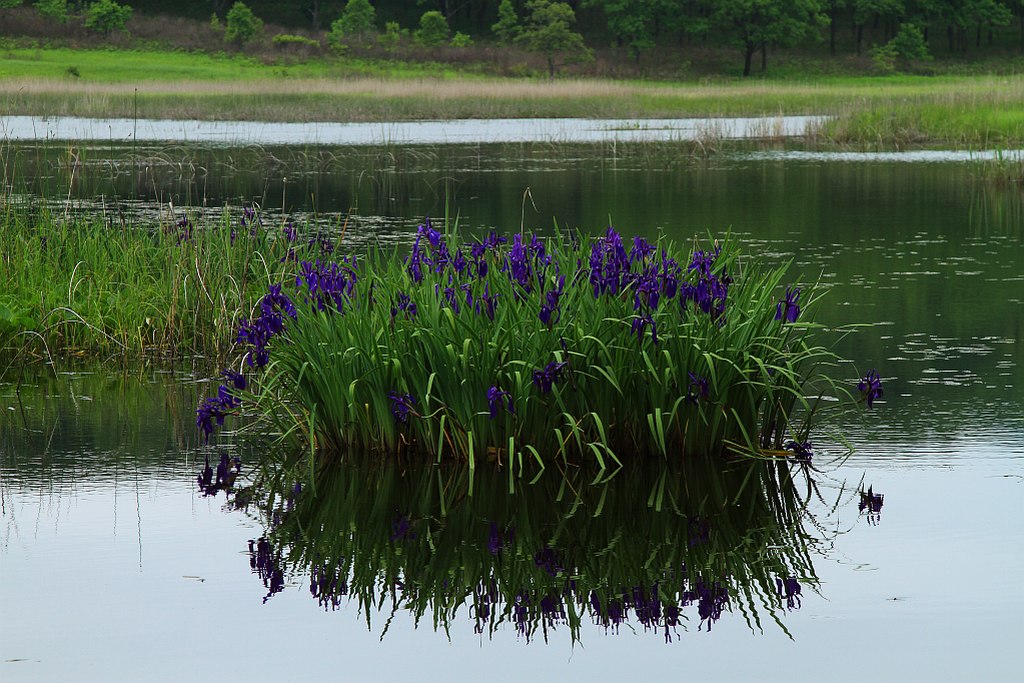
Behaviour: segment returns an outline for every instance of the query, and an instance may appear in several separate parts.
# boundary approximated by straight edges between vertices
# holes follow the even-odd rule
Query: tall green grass
[[[728,449],[751,453],[781,450],[789,439],[806,440],[822,398],[850,396],[832,381],[839,359],[815,338],[822,330],[810,321],[820,296],[807,286],[798,301],[804,310],[787,317],[785,268],[767,268],[741,256],[732,244],[683,251],[670,243],[623,242],[615,230],[590,241],[568,233],[546,239],[524,234],[462,242],[456,234],[442,235],[428,223],[421,226],[409,257],[375,249],[360,259],[302,264],[299,278],[272,289],[241,333],[252,343],[232,371],[247,371],[251,377],[200,405],[199,424],[207,433],[239,404],[264,418],[263,424],[324,463],[349,453],[411,453],[428,460],[498,461],[521,473],[530,464],[594,461],[600,468],[651,456],[667,459],[719,454]]]
[[[258,214],[226,213],[211,225],[197,225],[180,213],[143,226],[124,222],[113,211],[100,216],[80,216],[69,210],[59,214],[46,205],[21,207],[9,202],[0,214],[0,352],[7,362],[72,356],[127,359],[200,356],[223,357],[233,344],[231,331],[256,302],[270,283],[281,279],[293,262],[281,262],[291,247],[281,236],[281,226],[261,226]]]

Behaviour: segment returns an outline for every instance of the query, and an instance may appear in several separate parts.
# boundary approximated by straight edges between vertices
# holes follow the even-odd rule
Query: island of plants
[[[682,250],[667,241],[628,240],[613,229],[594,239],[563,230],[547,238],[527,232],[462,239],[457,231],[441,231],[426,220],[407,254],[376,248],[363,255],[297,261],[294,277],[272,285],[237,329],[238,356],[215,395],[204,400],[197,409],[197,424],[207,439],[234,413],[255,417],[248,425],[293,447],[274,452],[308,453],[314,469],[351,453],[462,460],[472,467],[486,458],[522,472],[526,466],[592,460],[601,468],[651,456],[670,459],[726,453],[810,456],[809,434],[821,406],[833,398],[853,398],[832,376],[840,360],[814,337],[823,329],[809,320],[821,293],[785,284],[787,267],[767,267],[744,257],[729,240]],[[861,398],[870,404],[882,391],[874,370],[859,385]]]

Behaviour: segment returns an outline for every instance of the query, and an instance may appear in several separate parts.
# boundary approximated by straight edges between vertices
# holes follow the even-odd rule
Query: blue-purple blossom
[[[192,236],[193,225],[187,215],[183,215],[179,221],[175,225],[178,232],[177,237],[177,244],[180,245],[187,242],[191,242]]]
[[[294,243],[297,239],[297,231],[292,222],[289,222],[284,228],[283,232],[285,238],[288,243]]]
[[[500,294],[491,295],[489,291],[489,284],[485,284],[484,293],[476,303],[492,322],[494,320],[498,301]]]
[[[262,537],[257,541],[249,540],[250,567],[262,581],[268,592],[263,600],[264,604],[274,595],[284,590],[284,575],[280,565],[280,556],[273,548],[266,537]]]
[[[786,608],[790,610],[799,609],[801,605],[801,597],[802,588],[798,580],[794,577],[790,576],[785,578],[776,578],[776,592],[780,599],[785,600]]]
[[[642,342],[645,334],[646,327],[650,325],[652,343],[658,345],[657,329],[657,325],[653,318],[649,313],[641,316],[634,316],[631,325],[631,334],[635,334],[640,342]]]
[[[305,299],[316,311],[329,311],[343,313],[347,304],[352,298],[359,278],[354,264],[344,260],[340,263],[334,262],[325,263],[318,260],[314,263],[303,261],[300,265],[300,272],[296,279],[296,286],[305,287]]]
[[[545,292],[544,297],[544,302],[541,307],[539,318],[543,324],[550,326],[559,320],[561,315],[560,306],[560,298],[564,291],[565,279],[565,275],[559,275],[555,288]]]
[[[262,299],[259,307],[260,315],[254,320],[245,319],[240,323],[237,339],[238,344],[251,347],[247,352],[245,358],[249,366],[264,367],[269,361],[269,352],[268,345],[271,338],[285,330],[284,318],[285,314],[294,319],[297,315],[294,305],[288,296],[282,293],[280,285],[271,285],[268,293]]]
[[[216,427],[223,426],[226,416],[239,407],[241,403],[232,393],[230,388],[220,384],[217,396],[203,399],[196,411],[196,421],[197,427],[204,436],[204,441],[208,442],[211,434],[215,431]]]
[[[800,307],[798,303],[800,296],[800,288],[787,287],[784,299],[778,302],[775,317],[776,320],[783,320],[791,323],[796,321],[800,313]]]
[[[696,405],[701,399],[706,399],[710,396],[709,383],[707,378],[688,371],[689,383],[689,388],[687,396],[687,400]]]
[[[390,539],[393,543],[398,541],[415,540],[417,536],[413,528],[413,524],[410,518],[407,514],[400,514],[395,517],[392,523],[392,531]]]
[[[397,300],[391,309],[391,316],[393,320],[399,313],[403,313],[407,319],[413,319],[417,316],[418,310],[417,305],[411,299],[409,295],[399,291],[397,296]]]
[[[862,399],[866,401],[868,409],[871,408],[875,399],[880,398],[883,394],[881,383],[877,370],[872,369],[868,374],[864,376],[858,384],[858,389],[861,393]]]
[[[226,378],[235,389],[244,390],[247,388],[247,379],[244,374],[228,369],[222,370],[222,376]]]
[[[262,219],[254,207],[245,207],[243,211],[241,222],[242,228],[249,227],[249,233],[250,237],[254,237],[258,235],[258,231],[262,226]]]
[[[784,448],[792,452],[794,460],[801,462],[810,462],[813,457],[813,447],[811,441],[796,442],[798,441],[790,440],[784,444]]]
[[[391,412],[397,422],[407,423],[409,414],[413,409],[416,402],[413,396],[407,393],[389,392],[389,398],[391,401]]]
[[[877,515],[880,511],[883,505],[884,499],[884,494],[873,493],[873,489],[870,485],[867,491],[860,490],[860,501],[858,507],[859,511],[863,512],[866,510],[871,515]]]
[[[488,550],[492,555],[497,555],[501,553],[502,549],[509,545],[515,537],[515,527],[513,526],[506,530],[501,529],[496,522],[490,521],[488,540],[487,544]]]
[[[495,419],[501,410],[504,409],[511,414],[515,412],[513,407],[512,398],[510,393],[502,390],[496,386],[491,386],[487,392],[487,396],[489,411],[489,419]]]
[[[542,370],[534,370],[532,377],[533,383],[541,392],[545,394],[550,392],[553,385],[561,380],[563,372],[568,362],[560,362],[552,361]]]
[[[561,559],[556,551],[549,547],[545,547],[536,553],[534,557],[535,565],[545,571],[548,575],[553,577],[565,572],[566,569]]]

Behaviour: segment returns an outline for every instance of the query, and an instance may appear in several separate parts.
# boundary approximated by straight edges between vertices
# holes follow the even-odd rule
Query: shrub
[[[474,43],[472,39],[469,35],[459,32],[458,32],[452,37],[451,44],[452,46],[458,48],[464,48],[471,47]]]
[[[906,62],[917,61],[929,61],[931,57],[923,33],[919,27],[912,23],[904,23],[890,43],[893,47],[898,58]]]
[[[502,0],[498,10],[498,21],[492,25],[492,29],[501,44],[507,44],[515,40],[520,30],[519,21],[511,0]]]
[[[238,44],[245,44],[257,38],[263,32],[263,21],[253,13],[249,7],[241,2],[236,2],[230,9],[226,16],[226,25],[224,36],[226,42]]]
[[[38,13],[46,18],[62,22],[66,22],[68,18],[68,11],[67,0],[37,0],[35,7]]]
[[[104,34],[109,34],[115,31],[123,31],[134,10],[129,6],[119,4],[111,0],[98,0],[88,6],[85,13],[84,24],[87,29]]]
[[[402,38],[407,35],[407,31],[401,28],[397,22],[387,22],[383,33],[377,36],[377,41],[380,46],[387,50],[393,50],[397,48]]]
[[[449,42],[450,30],[447,20],[441,12],[437,11],[428,11],[421,16],[420,23],[420,27],[415,33],[415,38],[421,45],[432,47],[439,47]]]
[[[340,37],[357,37],[376,32],[376,12],[368,0],[348,0],[340,18],[331,24],[331,32],[336,33]]]
[[[278,34],[273,37],[271,41],[274,46],[278,48],[302,47],[315,48],[321,47],[319,41],[299,35],[287,34]]]

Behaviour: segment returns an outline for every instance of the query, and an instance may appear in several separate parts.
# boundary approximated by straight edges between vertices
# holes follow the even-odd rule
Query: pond
[[[459,469],[354,465],[326,484],[319,499],[304,491],[249,502],[201,492],[195,476],[222,451],[202,444],[195,429],[195,405],[210,389],[204,368],[105,370],[68,364],[6,372],[0,386],[0,607],[0,680],[171,681],[229,674],[249,679],[514,680],[688,675],[741,680],[1011,680],[1019,673],[1013,648],[1024,633],[1024,530],[1024,383],[1021,348],[1024,293],[1021,193],[984,184],[971,156],[837,158],[774,149],[736,150],[703,159],[689,145],[629,146],[537,143],[364,147],[244,147],[23,144],[5,146],[10,201],[41,205],[60,195],[77,211],[113,211],[153,218],[171,211],[231,212],[256,200],[271,219],[313,220],[332,230],[348,220],[352,244],[407,241],[423,215],[457,217],[461,227],[550,230],[554,221],[597,234],[611,222],[628,235],[731,236],[749,253],[792,264],[793,273],[830,288],[818,319],[828,324],[871,323],[839,344],[851,381],[877,366],[886,390],[872,410],[827,426],[816,440],[815,466],[734,464],[708,471],[695,462],[666,472],[558,473],[516,482],[510,497],[506,475],[477,468],[472,499]],[[228,444],[245,477],[258,455],[243,444]],[[840,434],[857,450],[847,459]]]

